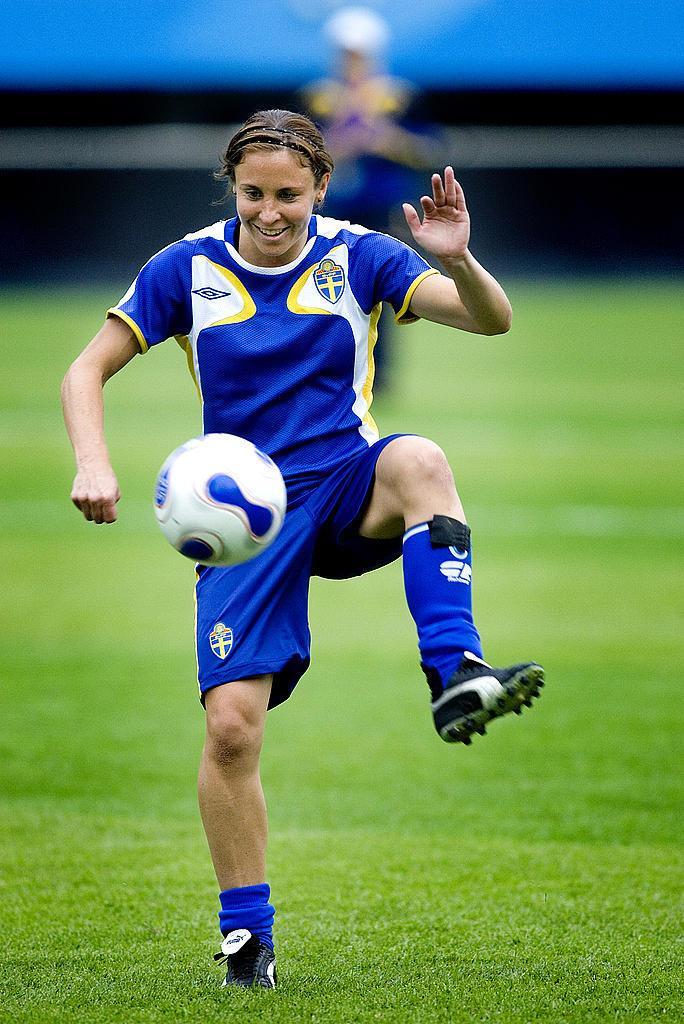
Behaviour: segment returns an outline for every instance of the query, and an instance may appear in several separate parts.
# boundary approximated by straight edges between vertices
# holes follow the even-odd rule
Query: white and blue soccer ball
[[[229,566],[247,561],[266,549],[276,538],[283,524],[287,501],[285,485],[280,471],[271,458],[246,439],[230,434],[215,433],[192,439],[179,447],[166,459],[158,475],[154,503],[156,517],[162,532],[172,546],[186,557],[204,565]]]

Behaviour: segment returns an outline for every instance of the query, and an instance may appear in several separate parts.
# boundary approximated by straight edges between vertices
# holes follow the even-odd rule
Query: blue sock
[[[465,650],[483,658],[480,636],[473,622],[471,581],[472,563],[468,528],[446,517],[436,517],[430,522],[445,521],[447,526],[440,543],[436,545],[437,531],[431,532],[431,523],[418,524],[405,532],[403,547],[403,561],[405,592],[409,609],[416,623],[422,664],[438,673],[443,687],[459,666]],[[461,545],[448,545],[449,531],[455,529]]]
[[[273,950],[273,942],[272,931],[275,909],[270,903],[270,886],[264,883],[255,885],[233,888],[219,892],[219,897],[222,909],[219,913],[220,928],[223,935],[240,928],[247,929]]]

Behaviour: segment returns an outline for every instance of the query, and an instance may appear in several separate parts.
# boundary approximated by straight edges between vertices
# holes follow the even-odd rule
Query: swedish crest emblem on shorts
[[[233,644],[233,633],[232,629],[221,622],[217,622],[209,636],[209,640],[212,651],[219,658],[223,660],[228,656]]]
[[[330,257],[322,260],[314,272],[313,277],[315,286],[320,295],[330,302],[335,303],[340,299],[345,287],[345,275],[343,267],[335,263]]]

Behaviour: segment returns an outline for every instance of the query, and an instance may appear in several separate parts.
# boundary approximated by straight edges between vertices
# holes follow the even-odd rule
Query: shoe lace
[[[262,945],[256,936],[252,936],[241,949],[234,953],[227,955],[221,951],[215,954],[213,958],[220,965],[228,964],[229,974],[237,981],[249,981],[254,977],[255,967],[262,950]]]

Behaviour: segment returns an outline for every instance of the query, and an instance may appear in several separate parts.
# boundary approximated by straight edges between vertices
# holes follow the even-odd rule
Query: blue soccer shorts
[[[196,642],[199,684],[201,697],[211,688],[231,681],[272,673],[273,679],[269,708],[286,701],[310,664],[310,636],[308,620],[308,585],[312,575],[340,579],[360,575],[397,559],[402,551],[402,536],[389,540],[372,540],[359,536],[358,526],[370,499],[377,460],[384,448],[399,435],[391,435],[348,459],[313,487],[295,507],[287,511],[282,530],[272,545],[252,561],[233,567],[200,567],[196,588]]]

